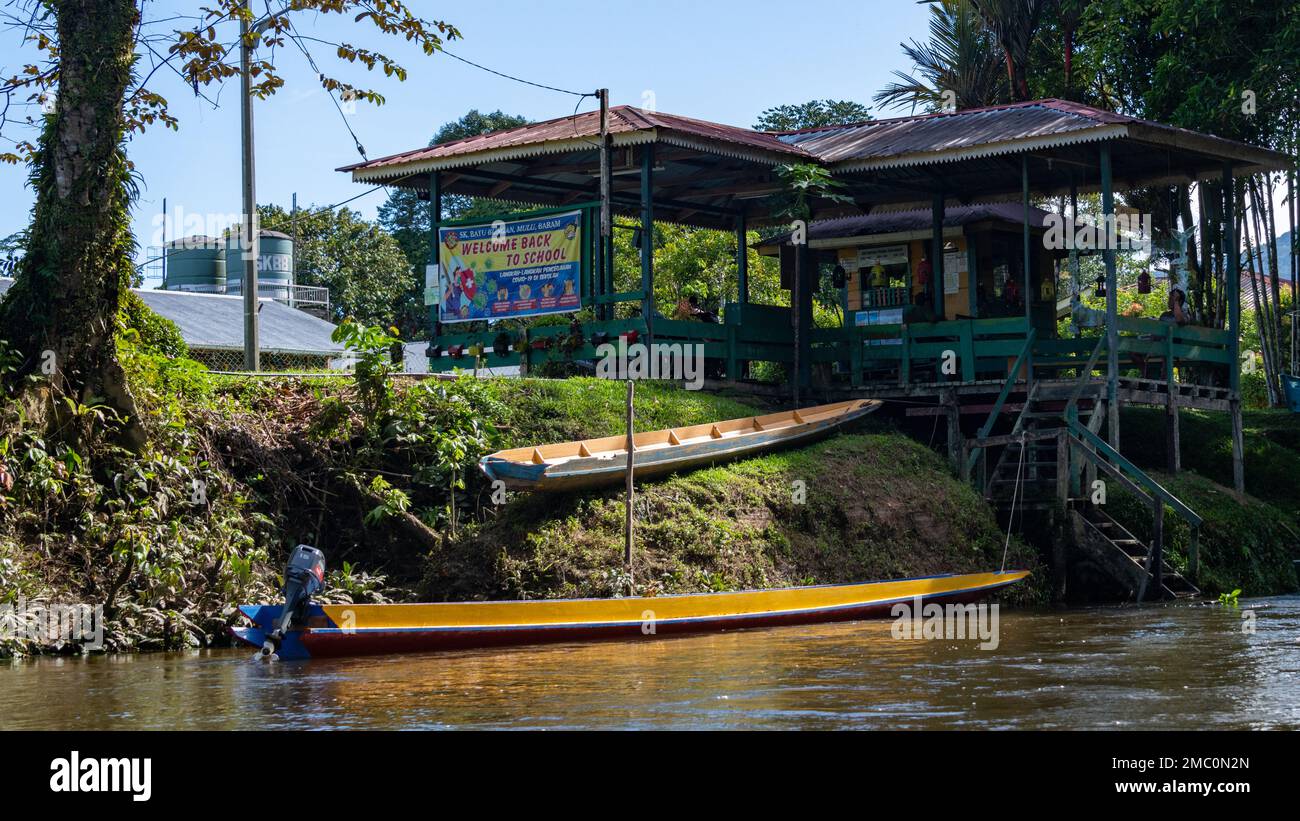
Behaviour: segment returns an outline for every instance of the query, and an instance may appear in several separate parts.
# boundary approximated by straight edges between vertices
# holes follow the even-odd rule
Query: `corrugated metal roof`
[[[220,350],[243,350],[243,297],[178,291],[133,289],[151,309],[177,325],[186,344],[195,349]],[[322,355],[337,355],[344,348],[330,339],[336,325],[273,300],[262,299],[259,315],[259,337],[261,350],[265,352]],[[14,284],[12,278],[0,278],[0,297]]]
[[[932,214],[930,208],[922,209],[874,212],[868,215],[857,215],[813,222],[808,227],[809,241],[919,231],[929,231],[932,227]],[[995,220],[1019,226],[1023,223],[1023,205],[1014,203],[989,203],[945,208],[944,224],[947,228],[989,220]],[[1030,206],[1030,226],[1036,228],[1043,228],[1049,212]],[[789,236],[789,231],[761,240],[757,245],[766,246],[785,241]]]
[[[707,150],[778,162],[805,159],[819,161],[842,171],[932,164],[1125,137],[1166,144],[1271,167],[1285,167],[1288,159],[1277,152],[1060,99],[1045,99],[991,107],[896,118],[789,132],[764,132],[621,105],[610,110],[610,129],[616,144],[627,145],[659,139]],[[353,172],[358,179],[381,179],[411,173],[580,149],[599,133],[598,112],[584,113],[407,152],[339,169]]]
[[[505,156],[526,156],[549,153],[546,147],[549,143],[555,151],[570,149],[575,141],[586,141],[599,136],[599,112],[590,111],[414,150],[344,167],[337,170],[372,172],[392,167],[451,160],[489,152],[506,152]],[[650,111],[630,106],[617,106],[609,109],[609,132],[616,136],[663,130],[687,138],[693,138],[792,157],[809,159],[813,156],[785,141],[778,135],[676,115]]]
[[[875,160],[921,153],[942,152],[982,145],[1069,134],[1121,123],[1125,119],[1110,113],[1074,104],[1060,105],[1055,101],[1038,101],[1034,103],[883,120],[848,127],[796,132],[783,135],[781,139],[805,149],[827,163],[836,163],[852,160]]]

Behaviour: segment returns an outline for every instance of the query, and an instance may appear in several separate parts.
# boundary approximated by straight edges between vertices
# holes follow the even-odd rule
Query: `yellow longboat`
[[[303,625],[287,632],[277,644],[277,655],[282,659],[429,651],[460,648],[600,639],[646,639],[684,633],[852,620],[885,616],[900,602],[964,603],[973,601],[1027,577],[1028,571],[1013,571],[944,575],[898,580],[730,592],[602,599],[575,599],[449,603],[308,605]],[[250,605],[239,608],[254,626],[235,629],[236,636],[250,645],[263,647],[282,614],[282,605]]]
[[[770,414],[639,433],[634,435],[634,473],[639,479],[685,470],[773,449],[809,443],[880,408],[880,400],[853,400]],[[627,467],[626,436],[621,435],[499,451],[481,458],[480,467],[491,480],[502,480],[510,490],[565,491],[593,488],[622,481]]]

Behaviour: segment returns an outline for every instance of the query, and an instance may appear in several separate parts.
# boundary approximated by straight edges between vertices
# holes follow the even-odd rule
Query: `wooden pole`
[[[613,259],[612,254],[611,176],[608,119],[609,108],[608,97],[608,89],[598,89],[600,136],[599,150],[600,182],[600,206],[601,266],[602,292],[612,291],[609,284],[612,280]],[[599,309],[600,318],[607,318],[612,306],[602,304]]]
[[[749,292],[747,250],[747,226],[746,217],[742,214],[736,217],[737,256],[736,260],[738,275],[738,303],[748,303]]]
[[[1224,231],[1223,249],[1226,269],[1225,275],[1228,300],[1228,313],[1227,320],[1231,357],[1229,365],[1230,411],[1231,415],[1234,489],[1239,493],[1244,493],[1244,442],[1240,398],[1240,291],[1241,287],[1239,238],[1236,228],[1236,189],[1231,162],[1223,165]]]
[[[653,261],[654,238],[653,189],[654,159],[654,144],[650,143],[642,146],[641,189],[641,241],[640,256],[642,300],[642,312],[647,331],[647,344],[653,343],[653,322],[656,311],[654,288]]]
[[[632,578],[632,557],[634,522],[634,453],[635,449],[634,436],[634,380],[628,380],[626,399],[626,453],[627,451],[625,490],[625,544],[624,561],[630,585]]]
[[[1028,155],[1023,155],[1022,160],[1022,206],[1023,274],[1023,296],[1025,303],[1025,316],[1028,324],[1032,325],[1032,287],[1031,268],[1032,270],[1030,219],[1030,189]],[[1027,377],[1032,375],[1032,358],[1027,369]],[[1027,379],[1027,388],[1031,380]]]
[[[932,305],[937,322],[945,319],[944,289],[944,251],[943,228],[945,204],[943,192],[939,191],[934,194],[932,202],[931,261],[931,271]]]
[[[1153,500],[1154,509],[1154,525],[1153,530],[1151,572],[1155,589],[1156,595],[1163,598],[1163,564],[1164,520],[1164,504],[1158,497]]]
[[[793,245],[794,261],[793,280],[791,284],[791,309],[793,336],[792,389],[793,393],[793,403],[795,410],[800,407],[800,393],[802,378],[801,333],[802,315],[801,282],[803,275],[803,245]]]
[[[1116,238],[1114,230],[1114,200],[1112,186],[1112,173],[1111,152],[1109,144],[1103,143],[1100,150],[1101,192],[1102,215],[1105,237],[1103,255],[1105,264],[1107,343],[1107,420],[1109,443],[1116,451],[1120,451],[1118,384],[1119,362],[1116,250]]]

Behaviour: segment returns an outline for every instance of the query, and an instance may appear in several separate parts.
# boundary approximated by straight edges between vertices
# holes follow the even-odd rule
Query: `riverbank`
[[[630,589],[622,559],[622,500],[618,490],[568,496],[510,495],[499,505],[475,464],[483,454],[502,448],[620,434],[624,424],[624,386],[601,379],[463,379],[447,382],[341,376],[306,380],[217,377],[189,360],[123,342],[123,357],[149,433],[149,445],[133,453],[116,444],[117,421],[97,407],[73,406],[59,438],[29,425],[11,401],[0,414],[0,602],[66,601],[104,603],[108,650],[160,650],[223,645],[238,602],[274,600],[284,556],[298,543],[316,544],[330,557],[326,600],[368,602],[616,595]],[[929,449],[871,416],[860,428],[806,448],[779,452],[640,485],[632,590],[647,595],[856,581],[984,570],[1006,565],[1038,571],[1006,594],[1010,602],[1046,601],[1048,580],[1037,550],[1004,535],[988,505]],[[1242,503],[1207,480],[1187,474],[1165,480],[1187,493],[1208,521],[1201,540],[1204,588],[1211,593],[1236,589],[1255,595],[1295,589],[1295,572],[1287,563],[1297,530],[1279,480],[1260,486],[1276,500]],[[638,431],[740,417],[772,410],[751,398],[686,391],[668,384],[641,383],[636,394]],[[9,635],[0,638],[0,655],[62,648]],[[1279,433],[1265,445],[1281,461],[1300,440]],[[1176,565],[1186,540],[1174,527],[1169,536]]]

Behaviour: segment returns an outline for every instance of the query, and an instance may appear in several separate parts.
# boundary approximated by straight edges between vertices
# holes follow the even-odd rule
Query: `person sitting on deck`
[[[1168,310],[1161,314],[1160,321],[1173,322],[1179,325],[1185,325],[1191,323],[1191,314],[1186,304],[1186,296],[1182,288],[1176,285],[1170,288],[1168,300]]]
[[[700,306],[698,298],[695,294],[690,294],[687,299],[679,301],[676,312],[677,318],[685,320],[693,320],[711,323],[719,322],[718,315]]]

